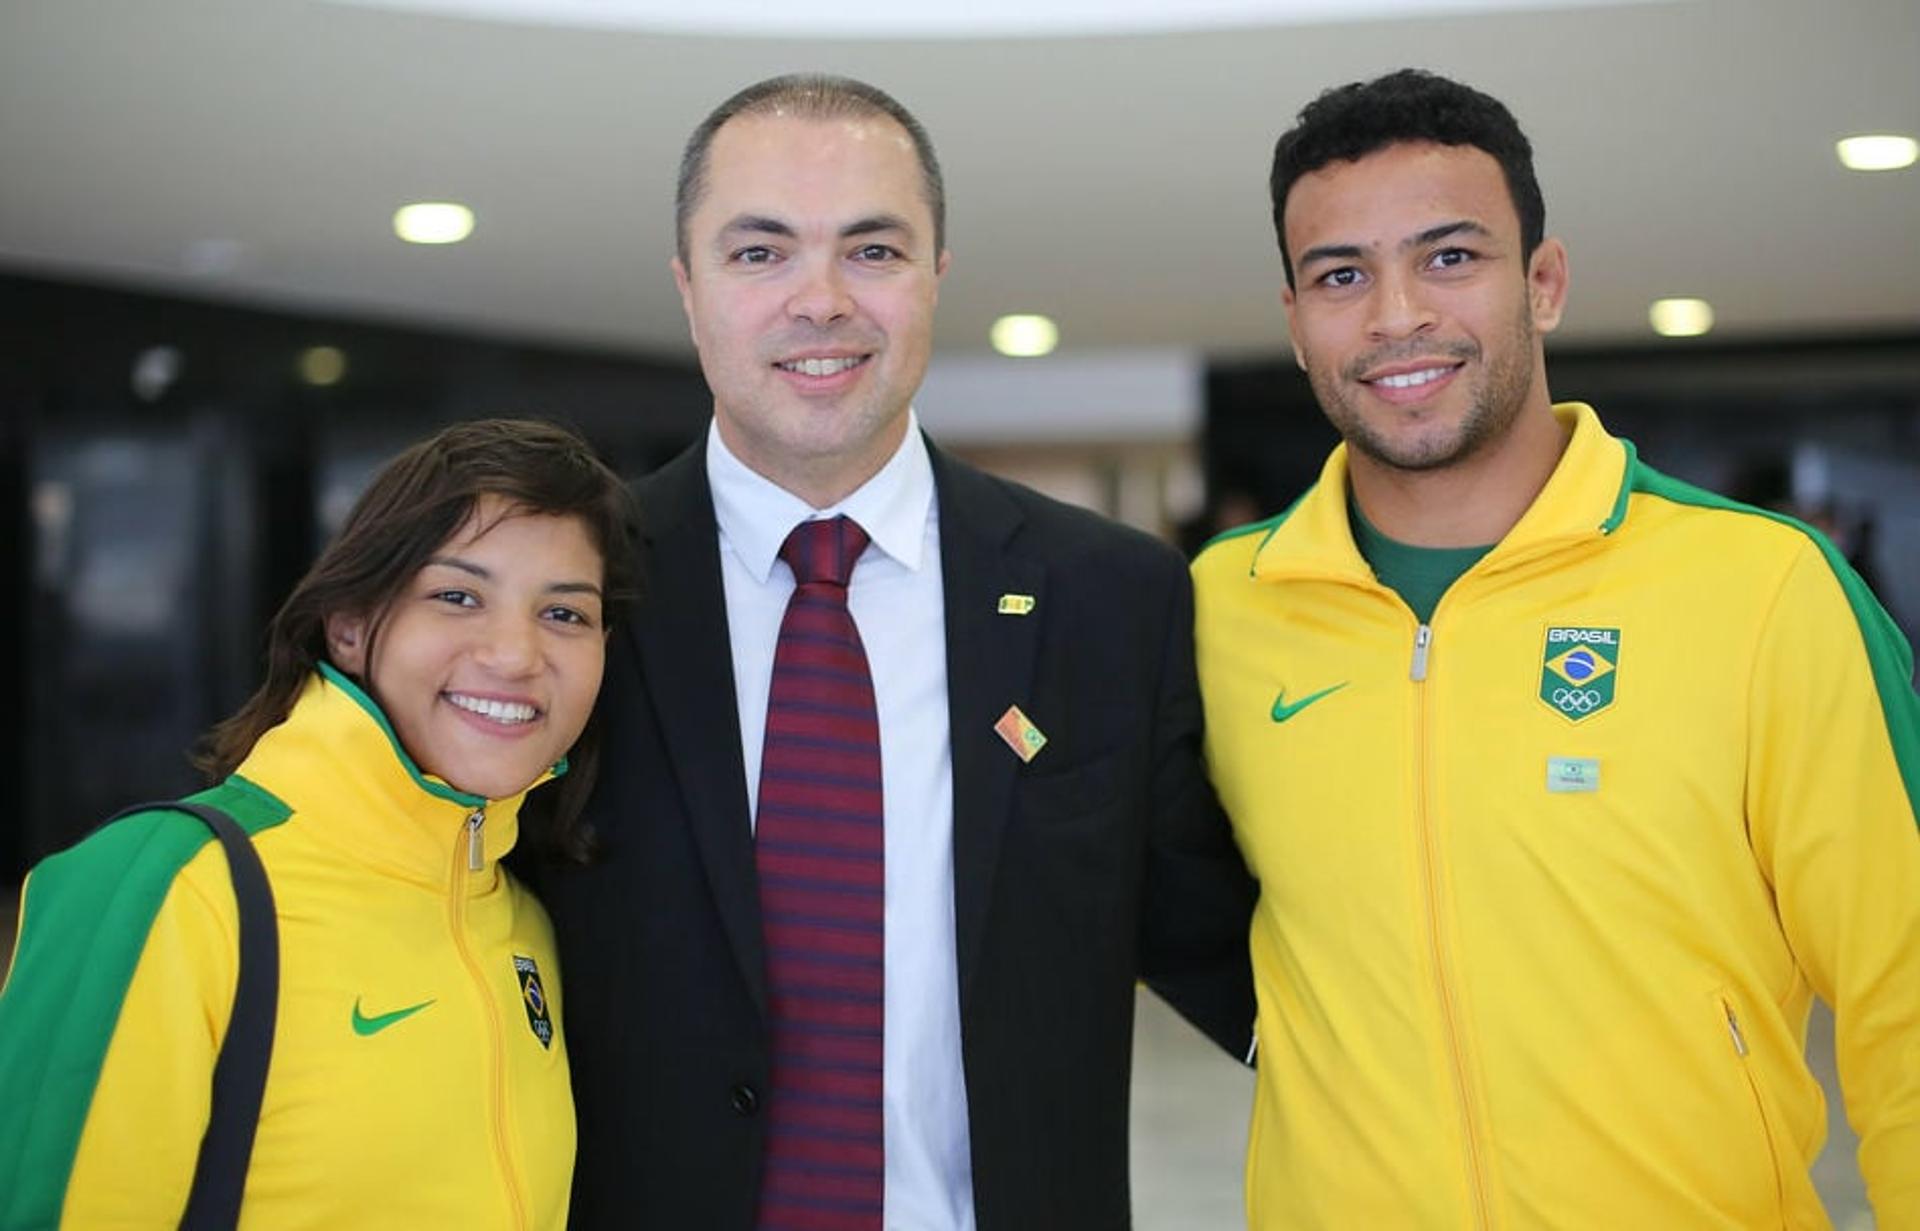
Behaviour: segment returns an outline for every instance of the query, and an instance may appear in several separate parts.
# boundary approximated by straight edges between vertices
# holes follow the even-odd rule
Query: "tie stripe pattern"
[[[847,604],[849,576],[869,537],[845,516],[801,523],[780,550],[798,582],[779,629],[771,681],[756,817],[756,858],[766,950],[774,1054],[758,1226],[761,1231],[880,1231],[884,1206],[884,1149],[882,1103],[884,984],[884,839],[879,728],[867,656]]]

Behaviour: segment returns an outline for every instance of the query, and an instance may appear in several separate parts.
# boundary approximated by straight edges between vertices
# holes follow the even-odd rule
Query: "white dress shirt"
[[[849,606],[868,655],[880,731],[885,842],[884,1074],[885,1226],[892,1231],[972,1231],[974,1224],[967,1109],[960,1036],[952,854],[952,779],[938,511],[930,458],[911,410],[905,438],[893,457],[866,483],[833,507],[819,510],[744,465],[710,424],[705,459],[716,515],[750,816],[755,816],[771,673],[778,630],[796,582],[778,552],[791,530],[802,521],[846,514],[871,538],[850,579]]]

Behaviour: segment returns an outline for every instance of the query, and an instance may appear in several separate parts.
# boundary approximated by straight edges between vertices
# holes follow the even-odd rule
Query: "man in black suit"
[[[1178,554],[1151,538],[958,464],[924,441],[909,405],[927,363],[936,290],[947,265],[940,170],[918,121],[880,90],[840,78],[787,77],[754,85],[718,108],[690,139],[679,180],[676,278],[716,409],[707,440],[638,485],[647,542],[645,599],[632,626],[615,631],[601,710],[607,756],[587,817],[598,851],[592,862],[537,870],[559,937],[579,1128],[573,1225],[740,1231],[754,1227],[1093,1230],[1128,1226],[1128,1090],[1135,981],[1143,977],[1235,1056],[1247,1053],[1253,1010],[1245,943],[1253,889],[1201,771],[1188,575]],[[870,933],[853,939],[775,902],[766,870],[769,791],[790,811],[793,785],[838,783],[837,737],[821,739],[818,764],[763,763],[796,575],[781,546],[804,522],[846,516],[867,544],[838,592],[869,666],[880,778],[869,882],[826,891],[877,896]],[[861,840],[858,825],[831,820],[824,837],[782,838],[781,849],[824,861]],[[805,996],[869,1000],[875,1029],[812,1014]],[[870,1102],[870,1139],[835,1118]],[[842,875],[800,864],[818,882]]]

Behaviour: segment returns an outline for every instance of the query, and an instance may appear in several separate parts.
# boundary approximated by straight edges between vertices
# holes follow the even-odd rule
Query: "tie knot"
[[[869,537],[857,523],[844,515],[830,519],[805,521],[796,526],[786,539],[779,553],[792,570],[798,584],[825,583],[846,589],[855,563],[869,542]]]

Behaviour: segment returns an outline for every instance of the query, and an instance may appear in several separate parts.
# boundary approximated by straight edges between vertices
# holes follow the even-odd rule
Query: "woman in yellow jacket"
[[[566,1217],[575,1132],[550,925],[542,908],[498,863],[519,838],[526,792],[564,774],[528,808],[529,838],[564,844],[594,760],[589,722],[602,671],[609,614],[630,591],[631,523],[621,482],[571,433],[542,423],[494,421],[455,426],[405,452],[381,472],[270,627],[266,684],[209,738],[204,763],[218,783],[192,800],[225,811],[249,837],[271,889],[280,971],[270,1055],[238,1220],[243,1227],[560,1228]],[[240,930],[234,871],[204,825],[184,813],[155,808],[122,818],[36,868],[24,891],[19,945],[0,1008],[0,1228],[175,1226],[183,1219],[209,1123],[216,1060],[234,1017]]]

